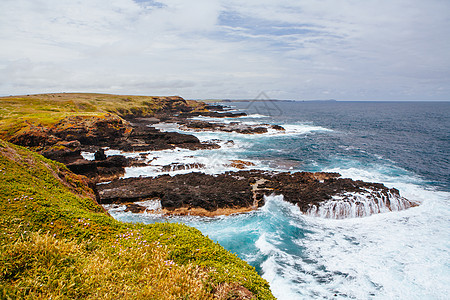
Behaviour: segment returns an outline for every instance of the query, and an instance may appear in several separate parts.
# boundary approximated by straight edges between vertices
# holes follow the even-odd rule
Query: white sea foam
[[[244,216],[233,216],[210,219],[180,217],[174,220],[198,227],[205,234],[218,241],[234,253],[241,247],[248,247],[237,254],[261,269],[262,276],[269,281],[274,295],[280,299],[447,299],[450,292],[449,238],[450,234],[450,193],[437,191],[425,186],[421,178],[398,168],[393,168],[392,164],[382,165],[386,159],[378,155],[379,164],[365,165],[354,163],[337,164],[323,171],[341,173],[343,177],[372,182],[380,182],[391,188],[396,187],[404,197],[421,205],[405,210],[387,212],[384,208],[369,203],[367,207],[384,213],[365,217],[338,220],[314,217],[302,214],[298,207],[282,200],[282,196],[266,197],[266,205],[260,209]],[[203,151],[175,150],[148,153],[148,158],[153,164],[150,174],[162,174],[158,168],[167,163],[196,161],[216,157],[212,162],[241,157],[240,153],[256,138],[271,138],[270,133],[265,135],[244,135],[216,132],[190,132],[204,141],[218,138],[223,141],[234,139],[235,145],[229,148]],[[289,133],[295,135],[306,135],[317,132],[329,132],[329,129],[311,124],[280,124],[286,128],[286,133],[273,133],[273,136]],[[114,216],[125,221],[140,221],[151,222],[165,220],[160,216],[145,214],[137,216],[123,212],[124,208],[119,206]],[[210,163],[210,172],[222,172],[223,165]],[[355,200],[364,196],[355,194]],[[225,119],[216,119],[221,123]],[[342,199],[334,198],[338,203]],[[321,164],[315,163],[319,169]]]
[[[318,126],[307,124],[284,124],[282,125],[286,130],[285,134],[300,135],[307,134],[315,132],[332,132],[333,130],[320,126]]]
[[[233,122],[239,121],[243,119],[252,119],[269,118],[269,116],[260,114],[250,114],[250,115],[235,117],[231,117],[221,118],[217,117],[199,116],[190,118],[193,120],[196,120],[214,122],[220,122],[224,123]],[[232,111],[226,111],[223,113],[228,113]]]
[[[152,126],[162,131],[173,131],[181,133],[188,133],[194,135],[204,142],[205,141],[216,139],[230,139],[244,137],[251,139],[270,136],[300,135],[304,135],[319,132],[331,132],[334,130],[320,126],[305,123],[295,124],[280,124],[286,130],[277,130],[272,128],[270,124],[261,124],[260,122],[250,121],[243,121],[232,119],[230,119],[197,117],[193,119],[207,121],[215,123],[224,123],[226,124],[238,122],[244,126],[266,126],[268,130],[267,133],[257,134],[245,134],[234,132],[226,132],[202,130],[201,131],[188,129],[181,129],[179,125],[174,123],[160,123]],[[209,139],[205,137],[205,133],[209,135]]]
[[[95,159],[95,153],[83,151],[82,150],[81,155],[85,160],[89,160],[91,161]]]
[[[381,213],[404,210],[415,205],[405,198],[402,197],[389,191],[384,194],[368,189],[364,192],[348,192],[341,195],[335,195],[329,200],[317,205],[311,205],[306,214],[312,216],[335,219],[341,219],[372,216],[370,215]]]
[[[134,202],[137,204],[146,208],[146,211],[157,211],[161,209],[162,208],[161,201],[159,200],[144,200],[146,201],[142,201]]]
[[[333,281],[338,282],[336,287],[340,294],[360,299],[372,297],[379,299],[444,299],[449,292],[450,269],[448,263],[448,257],[449,245],[447,241],[450,234],[448,221],[450,217],[449,210],[449,194],[423,191],[423,197],[427,199],[421,206],[400,212],[376,215],[368,218],[337,221],[314,218],[307,218],[311,232],[303,239],[296,241],[307,250],[307,257],[321,265],[330,273],[335,274]]]
[[[113,215],[124,212],[126,208],[126,205],[118,204],[103,204],[102,206],[111,214]]]
[[[153,177],[166,174],[173,175],[190,173],[191,172],[200,172],[208,174],[216,174],[223,173],[227,171],[235,171],[239,169],[231,164],[235,160],[239,160],[239,148],[235,148],[233,144],[229,146],[220,149],[208,150],[191,150],[178,148],[169,150],[149,152],[146,159],[148,166],[130,167],[125,168],[125,173],[124,178],[135,177]],[[264,168],[258,160],[245,160],[251,163],[256,167]]]
[[[250,114],[250,115],[239,117],[240,119],[251,118],[269,118],[269,116],[260,114]]]
[[[370,217],[341,220],[324,219],[302,215],[298,208],[283,201],[279,197],[268,197],[266,205],[263,209],[277,214],[278,219],[287,218],[290,226],[296,226],[302,229],[306,236],[288,236],[299,248],[286,249],[273,232],[264,232],[256,244],[266,258],[262,264],[263,276],[268,281],[275,296],[279,299],[302,299],[306,298],[327,299],[335,298],[374,299],[445,299],[449,293],[450,268],[448,260],[450,228],[448,222],[450,218],[449,193],[423,190],[422,198],[427,199],[422,206],[403,211],[374,215]],[[291,230],[285,225],[281,230]],[[284,208],[285,213],[281,213],[280,208]]]
[[[246,215],[209,219],[180,217],[169,221],[176,222],[183,222],[196,227],[234,252],[236,248],[249,243],[252,235],[257,235],[253,243],[254,248],[249,248],[238,255],[252,262],[258,261],[264,278],[269,281],[273,294],[280,300],[302,299],[445,299],[449,293],[450,268],[448,262],[450,228],[448,222],[450,218],[450,203],[449,193],[428,191],[423,188],[420,194],[424,204],[407,210],[374,215],[370,217],[340,220],[325,219],[303,215],[297,206],[284,201],[282,196],[273,196],[265,197],[267,203],[257,211]],[[122,220],[151,222],[162,220],[160,216],[149,214],[136,215],[119,211],[112,215]]]

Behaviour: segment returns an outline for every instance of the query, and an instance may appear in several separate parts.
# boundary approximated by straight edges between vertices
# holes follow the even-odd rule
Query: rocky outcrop
[[[173,163],[169,165],[167,165],[162,167],[162,171],[165,172],[170,172],[183,170],[200,169],[204,169],[205,167],[205,165],[201,163],[186,163],[188,164],[182,163]]]
[[[40,152],[44,157],[66,164],[68,164],[80,159],[82,159],[81,152],[81,143],[77,140],[72,141],[60,141],[55,144],[51,146],[46,147]]]
[[[219,111],[214,111],[214,106],[209,106],[209,110],[206,110],[201,112],[195,111],[197,112],[185,112],[180,114],[179,117],[185,118],[199,116],[215,118],[234,118],[247,116],[248,115],[244,112],[231,112],[223,111],[219,109]]]
[[[146,126],[146,123],[141,122],[139,123],[135,123],[132,131],[129,136],[115,144],[110,144],[109,147],[129,152],[142,151],[159,150],[172,149],[176,147],[194,150],[201,149],[208,149],[219,148],[219,146],[215,144],[205,143],[201,143],[199,139],[193,135],[177,133],[178,132],[163,132],[152,127]]]
[[[81,158],[67,164],[67,167],[73,172],[77,174],[83,175],[97,182],[105,182],[120,178],[124,175],[125,171],[125,167],[130,165],[130,161],[123,156],[119,155],[114,155],[101,160],[96,160],[92,161]]]
[[[103,116],[72,116],[64,118],[50,129],[50,134],[56,136],[59,140],[68,141],[78,140],[83,145],[94,145],[102,147],[118,143],[129,136],[130,136],[133,130],[132,126],[124,120],[116,115],[107,114]]]
[[[198,138],[192,135],[173,132],[162,132],[150,126],[152,120],[148,118],[142,118],[129,122],[115,115],[107,114],[98,116],[76,116],[66,117],[51,127],[39,126],[31,126],[13,138],[14,143],[36,149],[39,153],[48,158],[66,164],[74,173],[85,175],[100,182],[120,177],[124,174],[124,167],[128,165],[124,158],[114,157],[107,159],[103,152],[102,158],[95,161],[86,161],[81,155],[82,149],[96,150],[102,147],[108,147],[129,152],[172,149],[177,147],[194,150],[220,148],[217,144],[200,142]]]
[[[332,212],[328,216],[320,211],[326,204],[339,199],[348,202],[358,198],[359,202],[353,201],[354,205],[364,207],[366,202],[363,198],[379,204],[380,209],[371,209],[369,214],[392,210],[398,210],[416,205],[400,196],[398,190],[388,188],[381,184],[364,182],[341,178],[338,173],[310,173],[306,172],[288,173],[280,173],[251,170],[251,171],[228,172],[224,174],[214,175],[209,175],[201,173],[194,173],[172,176],[166,175],[153,178],[131,178],[119,180],[98,187],[101,204],[124,203],[154,199],[160,199],[162,208],[168,213],[181,214],[197,214],[198,209],[210,212],[226,209],[240,211],[248,211],[264,205],[264,196],[275,195],[283,195],[285,200],[298,206],[301,211],[306,214],[337,218],[353,216],[365,216],[361,213],[352,215],[347,213],[335,205],[327,209]]]
[[[228,166],[242,170],[245,169],[247,169],[247,167],[251,167],[255,166],[255,164],[251,162],[247,161],[239,160],[231,160],[229,165]]]
[[[198,173],[190,173],[174,176],[165,175],[154,178],[131,178],[116,180],[108,184],[98,186],[101,203],[106,204],[111,203],[132,202],[148,200],[158,198],[161,202],[162,208],[171,211],[182,208],[202,208],[208,211],[212,211],[222,208],[239,208],[253,206],[253,195],[250,183],[250,178],[240,178],[223,174],[215,176]]]
[[[130,211],[138,212],[143,211],[139,204],[129,204],[138,201],[159,199],[162,208],[166,213],[215,215],[252,210],[264,204],[264,197],[272,194],[283,195],[285,200],[298,206],[300,210],[306,214],[331,218],[358,217],[386,211],[399,210],[414,206],[416,204],[400,196],[398,190],[388,188],[381,184],[363,182],[340,178],[338,173],[281,173],[252,170],[213,175],[194,173],[172,176],[165,175],[154,178],[137,178],[121,179],[127,166],[144,166],[148,163],[145,152],[141,154],[141,158],[128,159],[119,155],[108,157],[101,147],[106,147],[131,152],[143,152],[157,150],[173,149],[177,147],[194,150],[220,148],[215,142],[203,143],[193,135],[174,132],[163,132],[151,126],[161,121],[178,123],[183,130],[233,132],[243,134],[260,134],[286,131],[282,126],[266,124],[249,125],[238,122],[210,122],[187,119],[188,117],[205,116],[220,118],[241,117],[247,114],[228,111],[225,106],[210,106],[203,103],[191,103],[179,97],[164,98],[157,97],[138,102],[138,106],[113,106],[110,110],[94,113],[86,112],[70,116],[60,119],[53,119],[57,122],[47,126],[27,121],[22,122],[21,126],[13,129],[9,140],[17,144],[33,148],[48,158],[64,163],[73,172],[84,175],[98,183],[114,180],[110,183],[97,186],[101,203],[127,203]],[[174,163],[161,167],[163,172],[202,169],[206,166],[199,163],[184,164]],[[240,160],[232,160],[228,166],[243,170],[254,167],[253,163]],[[80,155],[85,150],[96,151],[94,161],[86,160]],[[128,97],[120,100],[128,102]]]
[[[262,134],[266,133],[271,129],[279,131],[286,131],[283,127],[279,125],[260,124],[254,125],[249,125],[237,122],[225,123],[215,122],[211,122],[195,120],[185,120],[177,122],[181,124],[180,128],[184,130],[201,131],[213,131],[230,132],[234,132],[242,134]]]

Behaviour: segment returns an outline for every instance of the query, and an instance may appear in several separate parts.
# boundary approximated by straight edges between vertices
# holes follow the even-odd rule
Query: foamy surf
[[[270,124],[251,121],[243,121],[232,119],[209,118],[203,117],[196,117],[195,120],[207,121],[215,123],[221,123],[226,124],[239,122],[242,126],[267,126],[267,132],[258,134],[248,134],[233,132],[214,131],[204,130],[197,130],[185,128],[175,123],[161,123],[153,125],[152,126],[162,131],[175,131],[175,132],[192,134],[202,141],[208,141],[216,139],[231,139],[235,138],[254,139],[270,136],[302,135],[324,132],[331,132],[334,130],[324,127],[306,123],[294,124]],[[279,125],[286,130],[277,130],[271,127],[271,125]],[[209,134],[210,138],[205,140],[205,134]]]
[[[443,299],[450,291],[449,286],[445,283],[449,281],[448,251],[448,244],[442,243],[450,234],[448,223],[450,217],[449,212],[448,193],[431,193],[424,190],[424,195],[428,200],[422,205],[415,208],[394,213],[375,215],[371,217],[360,219],[350,219],[337,221],[315,218],[307,218],[310,232],[306,234],[306,238],[297,241],[299,245],[307,249],[306,258],[315,261],[331,274],[335,274],[329,285],[342,297],[362,299],[372,298],[377,299]],[[329,293],[323,297],[333,296]]]
[[[216,132],[186,132],[195,135],[201,140],[234,140],[234,147],[214,150],[218,157],[245,159],[250,156],[258,166],[277,171],[283,163],[283,170],[339,172],[345,178],[382,183],[388,187],[398,189],[402,197],[421,205],[406,210],[388,211],[371,204],[379,213],[358,218],[334,219],[302,214],[298,207],[283,201],[282,196],[267,197],[264,207],[250,213],[217,218],[177,217],[168,218],[152,214],[132,214],[128,212],[118,212],[112,215],[123,221],[151,223],[161,221],[182,222],[195,227],[255,267],[270,284],[274,295],[280,299],[447,299],[450,292],[449,240],[450,232],[450,193],[437,190],[437,186],[426,181],[440,180],[432,175],[440,172],[423,173],[407,160],[422,161],[420,155],[423,147],[416,147],[423,141],[433,142],[436,151],[448,151],[439,141],[433,140],[433,135],[447,137],[448,128],[443,117],[437,126],[432,125],[430,116],[440,113],[435,110],[427,113],[423,123],[410,122],[411,117],[417,117],[426,107],[407,112],[412,104],[398,105],[382,104],[379,110],[368,111],[366,104],[312,103],[301,104],[278,103],[285,115],[271,118],[201,119],[205,121],[261,123],[265,122],[283,125],[290,134],[282,133],[249,136],[241,134]],[[446,158],[436,152],[429,156],[445,165]],[[424,138],[415,135],[419,130],[417,123],[426,127]],[[403,133],[405,129],[415,133],[397,138],[396,133]],[[394,152],[405,153],[408,159],[399,159]],[[433,131],[432,126],[445,129]]]
[[[334,219],[341,219],[365,217],[375,214],[404,210],[416,206],[416,204],[397,194],[391,191],[383,192],[375,191],[368,189],[367,191],[355,193],[345,193],[341,195],[335,195],[329,200],[317,205],[311,205],[306,214],[312,216]]]
[[[326,219],[303,215],[297,207],[284,201],[282,196],[270,196],[265,198],[266,204],[257,211],[242,215],[216,218],[184,217],[166,218],[151,214],[136,215],[119,211],[111,214],[121,221],[151,223],[159,221],[182,222],[200,229],[203,233],[257,267],[265,279],[269,281],[272,291],[278,299],[330,298],[383,299],[444,299],[443,295],[450,291],[446,283],[449,279],[449,265],[442,262],[448,261],[449,246],[441,243],[450,233],[448,224],[449,214],[448,193],[423,192],[428,201],[424,205],[408,210],[374,215],[370,217],[340,220]]]

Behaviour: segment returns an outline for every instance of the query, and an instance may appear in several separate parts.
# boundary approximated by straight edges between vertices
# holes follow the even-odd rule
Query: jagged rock
[[[181,124],[181,129],[185,130],[204,131],[213,131],[234,132],[242,134],[262,134],[267,133],[269,128],[273,128],[279,130],[284,130],[285,129],[278,125],[261,124],[255,125],[248,125],[237,122],[225,123],[216,122],[212,122],[193,120],[185,120],[177,122]]]
[[[198,173],[190,173],[176,176],[163,175],[156,178],[131,178],[116,180],[108,184],[98,186],[101,203],[128,202],[133,202],[147,200],[157,198],[161,199],[161,204],[164,209],[171,210],[184,207],[195,208],[202,208],[209,211],[215,210],[219,208],[248,207],[253,205],[253,194],[248,180],[241,180],[237,178],[223,174],[215,176]]]
[[[73,173],[84,175],[96,182],[101,182],[110,181],[118,178],[124,175],[125,171],[125,167],[129,166],[128,160],[123,156],[119,155],[115,155],[106,158],[105,160],[96,160],[92,161],[83,159],[79,159],[66,165]]]
[[[77,140],[84,145],[109,146],[126,137],[131,133],[132,127],[129,123],[116,115],[107,114],[103,116],[71,116],[65,118],[52,127],[51,131],[53,135],[62,140]]]
[[[285,200],[298,206],[303,213],[327,217],[327,213],[321,213],[327,205],[328,217],[339,217],[365,216],[359,208],[360,213],[350,214],[340,206],[326,204],[338,200],[354,203],[353,207],[360,205],[356,199],[361,202],[363,198],[378,205],[371,205],[366,211],[371,214],[385,211],[402,209],[416,205],[401,196],[397,190],[388,188],[381,184],[364,182],[340,178],[339,173],[311,173],[307,172],[287,173],[267,172],[253,170],[249,171],[228,172],[224,174],[214,175],[209,175],[201,173],[194,173],[172,176],[165,175],[154,178],[131,178],[119,180],[98,187],[99,191],[100,202],[105,204],[109,203],[132,202],[159,198],[163,209],[174,212],[180,209],[187,211],[199,208],[209,211],[227,208],[233,209],[246,208],[255,208],[264,205],[264,196],[275,194],[282,194]]]
[[[190,112],[182,113],[178,116],[185,118],[199,116],[209,117],[218,118],[235,118],[240,117],[247,116],[247,114],[243,112],[226,112],[208,111],[204,110],[206,111],[198,112]]]
[[[206,104],[205,109],[207,109],[211,111],[224,111],[227,107],[220,105],[207,105]]]
[[[73,141],[60,141],[55,144],[51,146],[46,147],[40,151],[40,154],[47,158],[66,164],[82,158],[81,153],[81,143],[77,140]]]
[[[95,152],[94,157],[96,161],[101,161],[106,160],[107,157],[105,153],[104,149],[100,148],[99,150]]]
[[[230,166],[239,169],[245,169],[250,166],[255,166],[255,164],[251,162],[247,161],[239,160],[233,160],[229,161],[232,162],[227,166]]]
[[[181,163],[172,163],[172,164],[165,166],[163,166],[162,171],[167,172],[183,170],[198,169],[204,169],[205,167],[205,165],[201,163],[191,163],[187,164]]]
[[[279,131],[285,131],[285,128],[279,125],[271,125],[271,128]]]
[[[97,167],[97,163],[94,161],[92,161],[81,158],[82,159],[77,159],[77,160],[66,165],[73,172],[77,174],[84,175],[91,178],[95,176],[98,172]]]
[[[129,203],[125,205],[127,206],[126,207],[125,212],[140,213],[142,213],[146,211],[147,209],[146,207],[133,203]]]

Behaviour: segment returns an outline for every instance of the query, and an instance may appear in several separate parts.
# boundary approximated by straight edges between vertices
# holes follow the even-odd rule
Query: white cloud
[[[0,94],[13,94],[58,91],[83,91],[140,94],[178,94],[188,98],[251,98],[264,91],[274,98],[311,99],[327,97],[342,99],[450,99],[450,22],[448,15],[450,2],[437,0],[425,1],[414,0],[368,1],[341,0],[304,1],[284,0],[277,1],[261,0],[238,1],[234,0],[163,0],[155,1],[109,0],[2,0],[0,7],[0,37],[3,42],[0,48]]]

